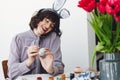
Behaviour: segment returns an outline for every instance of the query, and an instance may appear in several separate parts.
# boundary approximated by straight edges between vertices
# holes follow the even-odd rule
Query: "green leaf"
[[[92,19],[88,20],[90,24],[93,29],[99,40],[99,41],[94,50],[92,56],[91,63],[92,61],[92,67],[94,64],[94,60],[96,56],[96,53],[99,52],[106,53],[110,53],[119,52],[120,50],[120,22],[116,22],[113,16],[112,16],[108,14],[102,14],[97,11],[97,14],[94,12],[91,13],[91,18]],[[115,27],[115,30],[112,29]]]
[[[95,60],[96,53],[100,51],[100,52],[104,52],[104,47],[105,49],[104,44],[104,42],[98,42],[98,44],[95,48],[93,52],[92,59],[91,63],[92,61],[92,68],[94,64],[94,58]]]

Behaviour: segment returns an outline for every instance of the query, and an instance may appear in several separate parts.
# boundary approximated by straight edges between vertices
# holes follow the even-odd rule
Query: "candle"
[[[49,77],[49,80],[54,80],[54,77]]]
[[[42,77],[37,77],[37,80],[42,80]]]

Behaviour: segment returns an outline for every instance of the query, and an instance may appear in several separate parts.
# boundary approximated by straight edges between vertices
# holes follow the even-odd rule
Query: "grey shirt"
[[[29,30],[29,31],[21,33],[15,36],[12,41],[10,48],[10,53],[8,61],[8,74],[9,78],[13,80],[19,76],[27,74],[36,74],[47,73],[41,65],[40,61],[37,56],[35,60],[30,67],[27,67],[26,63],[25,62],[25,61],[28,57],[27,52],[26,54],[27,46],[36,45],[40,46],[40,48],[46,48],[50,49],[54,57],[53,67],[54,69],[54,73],[50,75],[56,75],[64,72],[64,64],[62,62],[62,56],[60,46],[60,40],[59,36],[57,36],[55,32],[53,32],[48,36],[42,39],[38,37],[34,34],[32,30]]]

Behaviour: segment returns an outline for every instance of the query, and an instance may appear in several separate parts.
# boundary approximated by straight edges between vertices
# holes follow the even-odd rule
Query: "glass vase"
[[[100,60],[99,64],[100,76],[100,80],[120,80],[120,53],[105,53],[104,56],[103,60]]]

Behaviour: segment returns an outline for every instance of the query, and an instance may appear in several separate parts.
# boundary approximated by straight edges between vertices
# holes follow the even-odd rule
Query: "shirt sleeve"
[[[10,48],[10,52],[8,60],[8,75],[10,79],[14,79],[21,75],[22,75],[27,72],[31,70],[27,67],[27,66],[25,62],[26,61],[21,62],[20,59],[21,54],[20,56],[21,52],[21,44],[22,44],[20,39],[17,35],[16,37],[14,37],[11,43]]]
[[[62,55],[60,45],[61,44],[60,37],[56,35],[55,34],[52,38],[51,42],[51,46],[50,46],[52,53],[54,57],[53,67],[54,69],[54,73],[51,75],[56,75],[60,74],[64,72],[64,65],[62,61]]]

